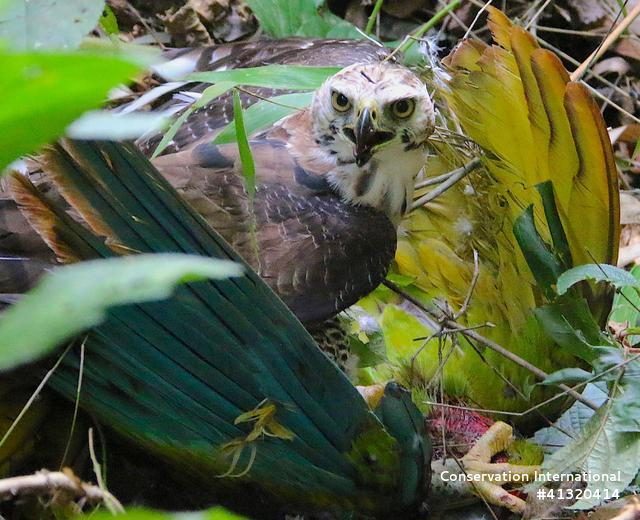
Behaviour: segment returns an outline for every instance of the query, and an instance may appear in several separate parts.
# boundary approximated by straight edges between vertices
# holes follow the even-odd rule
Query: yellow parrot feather
[[[569,75],[553,52],[540,48],[531,34],[513,24],[498,10],[489,6],[489,25],[496,45],[490,46],[469,40],[463,42],[443,61],[451,77],[437,94],[447,102],[443,112],[453,128],[459,128],[482,152],[482,167],[436,199],[413,213],[405,222],[396,257],[396,272],[414,279],[413,288],[425,302],[440,300],[457,313],[467,299],[474,274],[474,250],[479,258],[477,282],[465,313],[457,320],[468,326],[494,325],[481,329],[482,334],[549,373],[577,362],[545,335],[534,315],[535,308],[545,303],[545,293],[537,284],[513,233],[514,222],[532,205],[536,225],[545,242],[553,242],[537,184],[551,181],[572,264],[615,261],[619,230],[618,201],[615,164],[602,117],[584,86],[569,81]],[[488,409],[521,413],[553,395],[557,390],[532,386],[535,380],[528,371],[490,350],[469,343],[462,338],[425,344],[411,366],[420,368],[423,386],[433,389],[434,379],[442,378],[446,392],[460,396],[460,373],[464,373],[465,402]],[[411,322],[398,319],[397,314],[410,311],[385,309],[381,320],[388,351],[407,350],[398,329]],[[426,175],[438,175],[469,160],[465,156],[437,153],[428,163]],[[514,420],[522,428],[534,428],[541,417],[536,411]],[[543,410],[549,417],[558,413],[567,402],[559,399]],[[588,298],[593,305],[604,298],[598,292]],[[429,335],[422,329],[415,334]]]

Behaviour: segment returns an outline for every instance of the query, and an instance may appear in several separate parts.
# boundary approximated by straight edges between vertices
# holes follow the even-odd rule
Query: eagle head
[[[434,128],[435,112],[433,103],[422,80],[408,68],[387,62],[371,64],[357,64],[347,67],[328,79],[315,94],[311,107],[312,132],[322,154],[328,155],[335,164],[327,173],[328,180],[346,200],[355,204],[364,204],[386,212],[395,224],[410,205],[415,177],[424,164],[424,144]]]

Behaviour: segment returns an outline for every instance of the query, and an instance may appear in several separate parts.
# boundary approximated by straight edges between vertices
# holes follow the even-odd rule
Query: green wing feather
[[[105,323],[90,332],[85,341],[86,357],[81,398],[82,406],[113,428],[194,475],[202,486],[216,485],[222,475],[255,482],[279,497],[315,506],[354,508],[375,511],[396,510],[418,506],[428,485],[430,445],[417,411],[410,401],[402,401],[403,413],[377,418],[345,376],[319,349],[295,317],[250,268],[243,277],[217,282],[199,282],[180,287],[170,300],[112,309]],[[56,251],[72,252],[79,259],[110,256],[127,252],[183,252],[243,262],[236,253],[190,208],[133,145],[67,141],[50,149],[45,156],[45,169],[61,192],[91,230],[66,217],[64,211],[46,204],[34,189],[23,184],[19,201]],[[68,398],[75,399],[80,361],[77,352],[67,357],[51,381],[54,388]],[[375,456],[383,445],[387,457]]]

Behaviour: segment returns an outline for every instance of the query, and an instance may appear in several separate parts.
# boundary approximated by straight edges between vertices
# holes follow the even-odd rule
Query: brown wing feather
[[[386,216],[371,209],[353,206],[342,201],[325,182],[323,175],[329,165],[318,159],[299,165],[289,149],[305,149],[312,145],[307,112],[298,113],[260,136],[251,144],[257,171],[257,189],[252,208],[245,192],[236,145],[216,146],[209,144],[213,130],[229,122],[230,107],[227,101],[218,99],[208,107],[190,117],[176,139],[175,151],[153,161],[158,168],[183,195],[265,279],[305,323],[319,322],[351,305],[381,282],[394,255],[396,242],[395,229]],[[196,62],[195,70],[258,66],[270,63],[289,63],[338,66],[379,60],[387,56],[387,51],[367,42],[345,42],[337,40],[303,40],[290,39],[271,43],[257,42],[187,51]],[[62,192],[77,205],[82,203],[82,196],[66,188]],[[150,141],[141,146],[147,153],[154,147]],[[92,227],[100,227],[100,221],[90,218]],[[245,98],[245,104],[253,102],[254,98]],[[195,85],[194,90],[203,89],[203,85]],[[90,208],[85,208],[87,216],[91,217]]]
[[[251,142],[257,177],[253,212],[245,191],[235,144],[216,146],[205,142],[185,151],[157,158],[154,163],[191,204],[256,270],[302,321],[308,324],[321,321],[343,310],[374,289],[384,278],[395,253],[396,233],[393,225],[385,215],[370,208],[354,206],[345,202],[333,191],[319,171],[311,171],[308,166],[323,167],[323,163],[301,166],[291,154],[287,141],[295,140],[287,131],[286,124],[266,134],[264,140]],[[255,236],[251,231],[255,221]]]
[[[38,279],[45,268],[55,261],[55,256],[40,236],[33,228],[18,206],[10,189],[13,182],[7,181],[8,175],[3,181],[4,186],[0,190],[0,295],[23,293],[32,287]]]
[[[386,215],[366,207],[358,207],[345,203],[331,193],[300,197],[283,188],[271,190],[271,205],[258,195],[256,202],[256,215],[259,222],[260,275],[279,295],[303,323],[312,324],[325,320],[352,305],[382,282],[394,257],[396,246],[396,230]]]

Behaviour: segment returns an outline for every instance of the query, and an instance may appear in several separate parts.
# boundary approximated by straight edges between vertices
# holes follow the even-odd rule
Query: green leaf
[[[133,508],[129,509],[124,513],[117,516],[118,520],[242,520],[245,518],[228,511],[220,507],[216,507],[205,511],[182,513],[170,513],[140,508]],[[114,516],[111,512],[101,511],[103,512],[93,513],[80,517],[93,520],[113,520]]]
[[[626,332],[629,336],[626,337],[632,346],[640,341],[640,292],[632,287],[624,287],[616,292],[612,306],[612,310],[608,320],[618,323],[628,323],[629,327]],[[637,280],[640,280],[640,265],[635,265],[629,273]]]
[[[515,221],[513,227],[514,234],[520,248],[537,282],[541,287],[547,298],[553,298],[554,294],[553,288],[559,276],[564,270],[562,263],[549,246],[542,238],[535,227],[533,209],[533,205],[530,205]]]
[[[95,28],[103,12],[105,2],[101,0],[12,0],[0,15],[0,38],[14,50],[75,49],[80,43],[83,37]]]
[[[639,324],[640,310],[640,293],[632,287],[624,287],[615,295],[610,319],[611,320],[620,323],[627,322],[633,326]],[[629,273],[640,283],[640,265],[635,265]]]
[[[595,412],[588,406],[578,401],[576,401],[556,422],[554,426],[550,426],[539,430],[535,433],[534,438],[535,442],[548,454],[553,453],[570,443],[575,438],[579,436],[584,427]],[[582,394],[584,397],[599,406],[600,406],[606,401],[608,397],[606,384],[600,382],[587,384]]]
[[[148,132],[160,131],[168,125],[169,118],[161,113],[151,112],[139,112],[120,114],[108,111],[95,110],[85,113],[67,128],[66,135],[75,139],[83,139],[112,140],[117,141],[137,138]]]
[[[352,24],[332,14],[327,8],[323,7],[324,1],[320,0],[247,0],[247,3],[260,23],[261,28],[268,34],[275,38],[283,38],[292,36],[313,37],[362,39],[362,35]]]
[[[309,105],[314,93],[306,92],[281,95],[257,103],[249,107],[243,111],[243,116],[246,132],[249,136],[264,128],[268,127],[277,121],[290,114]],[[225,127],[213,142],[216,144],[223,144],[236,142],[236,136],[235,121]]]
[[[137,66],[126,60],[109,56],[77,53],[38,53],[20,54],[0,53],[3,72],[0,76],[0,156],[0,172],[12,161],[61,135],[68,124],[88,109],[98,106],[105,98],[109,89],[129,78],[138,70]]]
[[[593,374],[580,368],[566,368],[554,372],[548,375],[540,384],[548,386],[551,385],[557,385],[562,383],[570,385],[573,385],[587,381],[593,377]]]
[[[109,5],[105,5],[101,16],[99,20],[99,23],[103,30],[109,35],[118,35],[119,31],[118,23],[115,15],[113,11]]]
[[[613,412],[616,418],[618,431],[623,432],[640,433],[640,362],[637,358],[626,363],[617,388],[618,392],[612,406]]]
[[[539,307],[534,310],[535,315],[547,335],[555,341],[562,348],[574,355],[590,363],[594,363],[603,353],[599,346],[615,348],[614,344],[603,334],[594,319],[588,305],[584,299],[577,299],[566,302],[560,302]]]
[[[593,479],[588,481],[583,498],[573,505],[573,509],[588,509],[597,505],[605,498],[615,492],[622,493],[638,472],[640,461],[640,434],[623,431],[619,412],[613,407],[619,394],[616,390],[610,400],[598,409],[588,421],[575,440],[558,450],[550,457],[546,459],[543,465],[543,472],[561,475],[579,471],[584,472]],[[615,476],[615,480],[602,480],[602,475]],[[599,480],[595,481],[594,476],[600,476]]]
[[[220,96],[234,87],[236,83],[228,82],[222,82],[211,86],[204,90],[200,98],[182,113],[174,122],[163,136],[153,153],[151,158],[154,158],[161,154],[174,137],[182,125],[195,110],[204,106],[214,99]]]
[[[249,144],[247,134],[244,123],[242,107],[238,91],[234,89],[233,96],[234,120],[240,158],[245,184],[245,188],[251,201],[255,193],[255,179],[256,177],[255,164]]]
[[[384,338],[382,332],[377,332],[367,335],[367,342],[362,341],[359,337],[349,336],[349,352],[357,357],[359,368],[374,367],[382,363],[387,361]],[[364,332],[360,334],[364,337]]]
[[[107,310],[110,306],[165,299],[169,297],[175,284],[211,278],[217,279],[241,275],[241,266],[232,262],[188,255],[168,254],[141,255],[84,262],[59,268],[44,277],[40,283],[17,303],[0,315],[0,367],[5,370],[41,357],[65,340],[103,321]]]
[[[340,67],[316,67],[297,65],[268,65],[261,67],[236,69],[208,72],[198,72],[189,75],[186,79],[190,81],[200,81],[212,83],[233,83],[235,87],[240,85],[266,87],[277,89],[304,90],[316,90],[330,76],[339,71]]]
[[[617,288],[630,287],[640,289],[640,282],[629,272],[617,267],[605,264],[587,264],[572,268],[564,273],[558,278],[557,285],[557,292],[561,295],[567,292],[568,289],[580,281],[591,280],[598,282],[604,281],[613,285]]]

